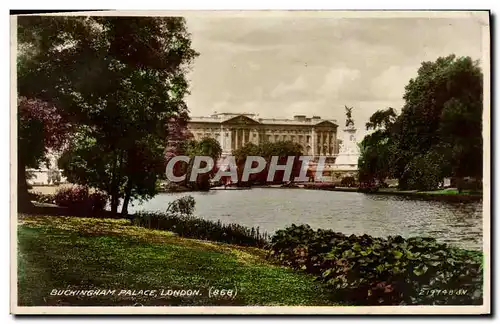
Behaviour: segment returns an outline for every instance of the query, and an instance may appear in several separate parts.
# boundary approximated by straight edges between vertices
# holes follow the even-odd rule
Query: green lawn
[[[145,306],[170,305],[174,306],[233,305],[332,305],[327,293],[319,283],[313,282],[313,277],[271,264],[264,259],[262,250],[204,241],[180,238],[169,232],[149,230],[129,225],[127,220],[118,220],[44,216],[20,216],[18,230],[18,302],[20,306],[127,306],[139,303]],[[52,289],[87,290],[116,290],[115,294],[104,296],[51,296]],[[166,292],[170,289],[192,290],[193,296],[160,296],[162,288]],[[213,297],[208,294],[216,289],[233,289],[233,297]],[[132,296],[125,290],[156,290],[153,296]]]
[[[460,193],[455,189],[443,189],[443,190],[423,191],[418,192],[418,194],[423,194],[442,195],[459,195],[457,194],[464,195],[481,195],[481,193],[475,193],[469,190],[464,190]]]

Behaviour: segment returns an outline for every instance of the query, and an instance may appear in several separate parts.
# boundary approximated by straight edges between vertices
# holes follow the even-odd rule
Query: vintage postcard
[[[490,13],[486,11],[146,11],[132,12],[110,11],[11,15],[11,139],[11,240],[11,314],[490,314],[490,230]]]

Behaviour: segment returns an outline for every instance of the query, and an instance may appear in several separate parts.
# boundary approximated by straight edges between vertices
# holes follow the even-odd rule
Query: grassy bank
[[[469,190],[464,190],[460,192],[456,189],[441,189],[443,190],[423,191],[419,191],[418,194],[435,195],[482,195],[482,193]]]
[[[127,220],[21,215],[18,228],[18,302],[20,306],[127,306],[139,303],[146,306],[173,305],[193,306],[254,305],[331,305],[327,291],[309,275],[271,264],[264,257],[265,251],[259,249],[191,239],[181,238],[170,232],[153,230],[132,226]],[[116,290],[116,294],[103,296],[51,296],[52,289],[93,290],[101,289]],[[193,296],[160,296],[162,288],[166,292],[176,289],[192,290]],[[132,296],[127,292],[120,294],[121,290],[156,290],[156,296]],[[233,289],[233,297],[209,296],[215,289]]]
[[[452,190],[448,189],[431,191],[404,190],[390,189],[379,189],[378,191],[368,192],[363,192],[366,194],[387,195],[402,196],[415,199],[441,201],[456,202],[472,202],[481,201],[483,196],[481,192],[464,191],[460,193],[456,190]],[[306,187],[298,189],[315,190],[340,191],[341,192],[360,192],[359,188],[339,187],[334,188],[323,185],[314,186],[313,184]]]

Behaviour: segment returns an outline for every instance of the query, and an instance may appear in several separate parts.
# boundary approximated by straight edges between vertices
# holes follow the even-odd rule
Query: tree
[[[42,163],[48,164],[46,157],[49,150],[59,150],[64,146],[71,131],[71,125],[56,106],[46,102],[36,99],[29,99],[21,96],[18,100],[18,166],[18,209],[23,210],[27,208],[31,205],[28,193],[28,188],[26,180],[26,168],[39,168]]]
[[[217,163],[220,158],[222,153],[222,149],[219,143],[216,139],[207,137],[200,140],[200,141],[193,140],[187,141],[183,150],[190,159],[186,172],[185,185],[195,190],[209,190],[210,186],[210,180],[213,178],[217,171]],[[194,182],[190,180],[191,173],[194,165],[194,158],[197,156],[206,156],[211,157],[214,162],[213,168],[207,173],[199,174]],[[202,168],[206,167],[206,162],[202,161],[200,167]]]
[[[167,144],[165,151],[166,165],[173,157],[178,156],[187,155],[185,148],[188,146],[184,145],[193,139],[193,134],[189,131],[187,126],[189,117],[186,111],[178,115],[170,118],[167,124],[168,133],[168,137]],[[181,176],[187,172],[187,164],[183,163],[175,163],[173,173],[176,176]]]
[[[80,184],[87,184],[105,191],[111,196],[111,210],[116,213],[120,199],[124,198],[122,212],[126,212],[128,202],[132,198],[148,198],[156,193],[156,182],[164,175],[165,155],[165,149],[168,132],[167,124],[170,118],[185,115],[187,110],[184,99],[189,90],[185,75],[191,62],[198,55],[191,47],[190,37],[182,17],[40,17],[34,16],[19,18],[19,42],[23,54],[20,59],[24,62],[19,69],[19,92],[36,98],[49,99],[54,102],[66,112],[78,126],[79,135],[75,137],[61,163],[66,177]]]
[[[407,168],[407,177],[408,181],[407,184],[409,188],[423,191],[424,190],[435,190],[443,180],[443,166],[445,162],[442,156],[436,151],[430,150],[425,154],[414,157],[411,161]]]
[[[167,146],[165,151],[165,155],[167,160],[175,156],[184,154],[184,143],[189,140],[193,139],[193,134],[189,130],[187,126],[188,125],[189,117],[186,112],[178,116],[174,116],[170,118],[167,124],[168,134]]]
[[[387,108],[389,109],[376,111],[370,118],[366,125],[366,130],[374,130],[371,134],[366,135],[360,145],[360,157],[358,163],[358,174],[360,182],[366,182],[370,183],[376,179],[383,183],[387,177],[392,175],[393,162],[395,157],[394,152],[394,148],[395,144],[393,138],[394,127],[397,115],[393,108]]]
[[[397,164],[397,173],[400,179],[400,184],[406,186],[410,174],[408,171],[413,159],[425,156],[429,159],[433,157],[439,157],[439,161],[427,160],[428,164],[440,164],[440,176],[459,177],[471,176],[476,177],[482,177],[482,126],[483,76],[478,62],[473,60],[469,57],[458,57],[452,55],[445,57],[440,57],[434,62],[424,62],[420,68],[417,77],[411,80],[405,89],[405,103],[397,123],[399,128],[395,133],[398,145],[397,152],[400,158]]]
[[[258,145],[251,143],[247,144],[234,152],[238,173],[238,185],[246,185],[258,182],[263,184],[269,182],[267,181],[272,156],[278,156],[278,164],[282,165],[286,164],[289,156],[295,156],[293,163],[291,175],[291,181],[293,182],[294,178],[299,176],[303,162],[298,159],[302,155],[302,145],[289,141],[280,141],[278,142],[265,142]],[[263,157],[266,162],[265,168],[260,173],[249,175],[248,183],[244,183],[241,181],[246,160],[248,156],[258,156]],[[277,170],[271,182],[274,183],[283,183],[284,170]],[[251,166],[256,168],[256,162]]]
[[[399,179],[399,189],[434,189],[444,177],[482,177],[482,99],[483,76],[478,62],[466,57],[449,56],[438,58],[435,62],[423,62],[416,77],[410,80],[405,89],[404,99],[405,103],[398,117],[392,109],[378,111],[372,115],[366,127],[375,131],[366,136],[362,143],[362,152],[359,162],[360,178],[382,180],[389,175]]]

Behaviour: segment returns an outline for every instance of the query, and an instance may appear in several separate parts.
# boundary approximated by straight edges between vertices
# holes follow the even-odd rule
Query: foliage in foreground
[[[480,252],[457,249],[438,243],[432,238],[417,237],[405,239],[400,236],[384,238],[375,238],[367,235],[359,236],[353,235],[349,236],[329,230],[313,230],[307,225],[293,226],[277,231],[271,240],[270,255],[285,265],[298,269],[304,270],[317,276],[317,280],[326,283],[340,299],[350,304],[363,305],[421,305],[425,304],[442,305],[482,305],[482,256]]]

